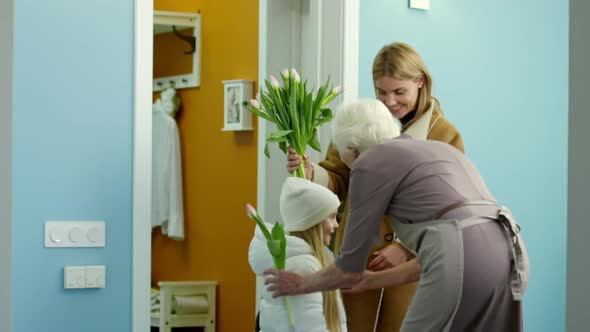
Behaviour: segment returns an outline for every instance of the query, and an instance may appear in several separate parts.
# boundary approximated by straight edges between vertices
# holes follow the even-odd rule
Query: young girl
[[[333,259],[332,253],[325,247],[330,243],[332,235],[338,226],[336,220],[337,209],[340,203],[336,195],[326,188],[305,179],[290,177],[283,184],[280,200],[280,211],[286,233],[286,270],[297,272],[303,274],[311,274],[330,264]],[[338,290],[287,297],[294,324],[291,326],[286,306],[283,298],[274,298],[264,287],[260,304],[260,327],[262,332],[282,331],[320,332],[318,331],[343,332],[347,331],[345,314]],[[262,276],[264,270],[275,267],[268,249],[265,237],[257,225],[249,250],[249,261],[252,269],[258,276]],[[272,225],[266,226],[271,229]]]

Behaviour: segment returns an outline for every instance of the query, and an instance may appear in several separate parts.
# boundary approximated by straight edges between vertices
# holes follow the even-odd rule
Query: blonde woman
[[[397,42],[384,46],[375,57],[372,69],[372,76],[376,98],[382,102],[393,116],[401,121],[403,132],[417,139],[435,140],[447,143],[462,151],[464,149],[461,135],[454,125],[443,116],[441,107],[438,101],[432,94],[432,79],[428,69],[417,51],[409,45]],[[344,294],[343,298],[347,316],[349,330],[354,331],[398,331],[417,287],[416,283],[395,287],[373,290],[358,294]],[[345,204],[339,230],[336,236],[334,247],[335,253],[339,253],[348,216],[349,204],[347,199],[350,174],[350,168],[341,160],[339,149],[332,143],[328,149],[326,159],[318,164],[306,162],[306,174],[312,181],[324,185],[338,195]],[[368,269],[378,271],[398,265],[410,259],[412,255],[396,242],[393,230],[385,216],[380,225],[381,232],[374,242],[368,258]],[[300,165],[301,159],[291,148],[287,157],[287,169],[291,174]]]
[[[330,243],[332,235],[338,226],[336,219],[337,209],[340,203],[336,195],[324,187],[305,179],[287,178],[283,185],[280,200],[280,210],[285,230],[288,232],[286,250],[286,270],[306,275],[316,272],[331,264],[333,257],[326,245]],[[294,324],[291,326],[283,299],[273,299],[269,291],[263,290],[260,306],[260,332],[273,332],[297,331],[306,332],[347,332],[345,315],[339,292],[335,290],[289,297],[289,302]],[[249,250],[249,260],[252,270],[259,276],[263,276],[263,271],[274,266],[267,247],[266,239],[257,225]]]

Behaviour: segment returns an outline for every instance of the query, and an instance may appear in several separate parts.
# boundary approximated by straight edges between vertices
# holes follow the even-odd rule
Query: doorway
[[[285,67],[296,67],[315,86],[330,76],[333,82],[340,82],[345,90],[341,96],[343,102],[357,97],[358,63],[358,0],[316,2],[308,0],[297,2],[289,0],[259,0],[258,65],[258,82],[262,82],[272,74],[277,73]],[[151,207],[152,110],[153,18],[154,2],[135,0],[134,41],[134,109],[133,182],[133,225],[132,320],[133,332],[149,331],[150,325],[150,300],[149,293],[151,280],[151,228],[149,223]],[[284,174],[284,158],[266,159],[263,152],[266,134],[270,125],[263,121],[259,121],[258,130],[257,204],[258,210],[271,220],[279,215],[276,200]],[[321,144],[324,152],[330,140],[330,131],[327,127],[320,135]],[[324,157],[319,154],[312,157],[317,160]],[[204,21],[207,13],[202,13]]]

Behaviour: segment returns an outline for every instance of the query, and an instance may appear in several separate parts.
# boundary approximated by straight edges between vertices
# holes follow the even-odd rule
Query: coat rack
[[[180,39],[186,42],[190,45],[191,49],[189,51],[185,51],[184,54],[194,54],[196,50],[196,37],[194,36],[186,36],[180,33],[176,28],[176,26],[172,26],[173,31],[176,36]]]
[[[170,87],[177,89],[196,87],[200,87],[200,49],[201,17],[200,11],[196,13],[185,13],[162,11],[154,11],[154,34],[168,33],[172,33],[180,39],[188,43],[190,48],[182,53],[186,55],[192,55],[192,71],[178,75],[153,78],[153,91],[161,91]],[[179,30],[187,28],[193,28],[193,35],[182,34]]]

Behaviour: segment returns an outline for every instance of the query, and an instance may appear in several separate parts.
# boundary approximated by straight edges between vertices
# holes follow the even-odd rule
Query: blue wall
[[[568,1],[535,0],[511,1],[506,0],[486,1],[433,0],[429,11],[409,9],[406,1],[362,0],[360,13],[359,96],[373,96],[371,76],[372,59],[380,47],[392,41],[404,41],[416,47],[429,67],[434,80],[434,93],[441,102],[448,118],[457,125],[464,136],[467,154],[478,166],[496,197],[501,203],[509,206],[523,226],[523,232],[532,261],[532,279],[524,303],[525,331],[564,331],[566,238],[568,77]]]
[[[53,331],[73,332],[86,331],[131,331],[132,167],[133,1],[110,0],[92,1],[58,0],[51,1],[15,0],[14,33],[13,195],[14,213],[13,232],[14,332]],[[80,248],[48,249],[43,247],[43,230],[45,220],[81,221],[86,220],[102,220],[106,222],[106,248]],[[107,265],[106,289],[63,290],[63,268],[67,265]]]

